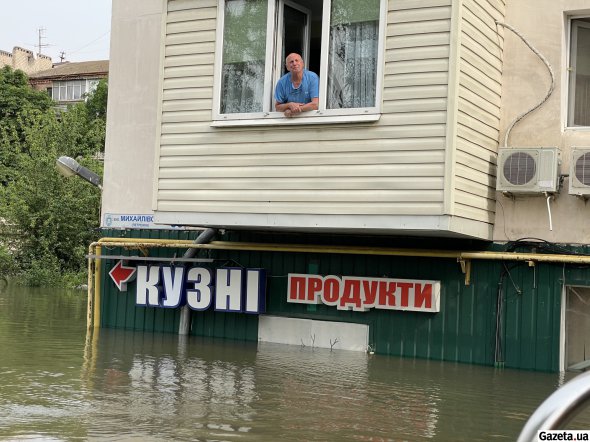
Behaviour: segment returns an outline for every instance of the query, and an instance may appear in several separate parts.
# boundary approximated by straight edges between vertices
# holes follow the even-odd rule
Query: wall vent
[[[497,190],[517,194],[535,194],[548,192],[553,193],[558,191],[559,185],[558,169],[559,163],[558,148],[550,147],[548,148],[505,148],[499,149],[498,158]]]
[[[590,147],[588,148],[573,148],[571,156],[569,180],[569,193],[577,195],[590,195]]]

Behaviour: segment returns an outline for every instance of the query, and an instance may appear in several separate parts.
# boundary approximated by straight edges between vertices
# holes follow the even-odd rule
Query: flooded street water
[[[72,440],[211,441],[242,441],[313,440],[330,441],[515,440],[526,419],[543,399],[563,381],[559,375],[419,360],[408,360],[360,353],[268,344],[247,343],[101,329],[89,337],[86,332],[86,297],[84,292],[9,287],[0,293],[0,440],[68,441]],[[590,429],[590,413],[583,413],[570,427]]]

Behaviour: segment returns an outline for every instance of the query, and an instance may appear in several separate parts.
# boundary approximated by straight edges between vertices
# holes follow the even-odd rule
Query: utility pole
[[[60,62],[62,62],[63,63],[66,57],[65,56],[65,51],[61,51],[60,54]]]
[[[43,39],[47,38],[43,35],[46,30],[45,28],[41,27],[42,28],[38,28],[38,46],[37,44],[38,51],[37,55],[41,55],[42,53],[43,48],[50,46],[49,44],[43,43]]]

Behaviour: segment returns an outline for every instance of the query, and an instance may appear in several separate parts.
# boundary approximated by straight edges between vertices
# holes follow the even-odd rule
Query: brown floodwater
[[[69,441],[73,440],[120,441],[344,441],[472,441],[515,440],[526,420],[543,399],[574,374],[550,374],[432,361],[402,359],[354,352],[260,343],[248,343],[108,329],[96,330],[90,337],[86,330],[86,292],[9,287],[0,292],[0,440]],[[590,412],[584,412],[569,427],[590,429]]]

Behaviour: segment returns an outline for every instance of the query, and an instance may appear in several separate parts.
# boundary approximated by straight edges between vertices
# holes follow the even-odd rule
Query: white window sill
[[[590,131],[590,126],[566,126],[565,129],[565,131],[571,131],[576,132],[574,131],[579,131],[583,132]]]
[[[235,118],[235,116],[219,117],[211,123],[211,127],[240,127],[263,126],[296,125],[329,124],[367,122],[374,122],[380,120],[381,113],[362,113],[346,115],[335,115],[332,113],[328,115],[324,114],[320,111],[310,111],[297,116],[287,118],[280,112],[273,112],[254,117]]]

